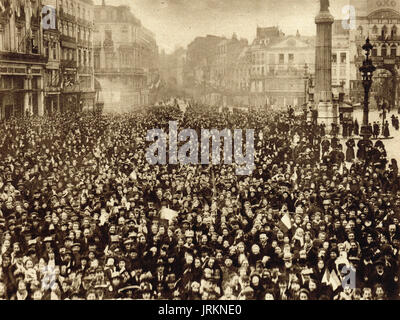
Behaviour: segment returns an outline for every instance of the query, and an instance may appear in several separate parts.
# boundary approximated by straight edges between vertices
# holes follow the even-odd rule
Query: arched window
[[[378,34],[378,28],[375,24],[374,27],[372,29],[372,33],[374,34]]]
[[[391,34],[392,38],[396,37],[397,35],[397,27],[394,25],[391,31]]]
[[[372,51],[372,57],[376,57],[378,55],[377,52],[377,48],[374,44]]]
[[[387,48],[385,44],[383,44],[381,50],[381,55],[382,57],[386,57],[387,55]]]
[[[359,35],[362,36],[363,34],[363,30],[362,26],[359,26],[358,29]]]
[[[394,43],[391,47],[391,57],[395,58],[397,55],[397,47]]]
[[[383,26],[381,34],[383,39],[386,38],[388,32],[386,24],[385,26]]]

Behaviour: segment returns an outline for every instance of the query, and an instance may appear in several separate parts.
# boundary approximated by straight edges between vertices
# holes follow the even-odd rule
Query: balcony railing
[[[93,44],[89,41],[81,39],[79,39],[78,38],[77,43],[80,46],[87,47],[91,47],[91,44]]]
[[[77,64],[75,60],[70,60],[62,59],[60,62],[60,67],[63,68],[77,68]]]
[[[1,51],[0,54],[0,60],[9,60],[25,62],[30,62],[47,63],[48,61],[48,57],[43,56],[39,54],[23,53],[15,52]]]
[[[141,68],[101,68],[99,69],[95,69],[95,74],[127,74],[144,75],[144,70]]]
[[[71,22],[75,22],[76,20],[75,16],[72,15],[66,12],[61,8],[59,11],[60,18],[64,20],[66,20]]]
[[[84,66],[80,66],[78,69],[78,73],[83,74],[89,74],[93,73],[93,69],[92,67]]]
[[[79,17],[77,19],[76,17],[76,22],[81,25],[84,26],[88,27],[92,27],[93,26],[93,22],[89,21],[85,19],[83,19]]]
[[[67,42],[76,43],[76,41],[75,37],[73,37],[61,34],[60,36],[60,40],[63,41]]]
[[[374,64],[380,63],[384,63],[385,60],[394,60],[396,64],[400,62],[400,56],[390,55],[386,55],[388,56],[371,56],[371,59]],[[355,63],[361,63],[365,60],[365,56],[363,55],[361,56],[355,57]]]
[[[377,37],[377,40],[380,41],[396,41],[396,42],[400,40],[400,35],[389,35],[391,36],[387,36],[385,37],[381,36]]]
[[[113,47],[114,44],[112,40],[106,39],[108,40],[104,40],[103,45],[105,47]]]

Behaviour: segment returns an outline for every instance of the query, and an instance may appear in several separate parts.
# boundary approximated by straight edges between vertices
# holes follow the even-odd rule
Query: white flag
[[[178,216],[178,212],[175,211],[168,208],[162,208],[160,217],[163,219],[168,220],[170,222],[175,218]]]

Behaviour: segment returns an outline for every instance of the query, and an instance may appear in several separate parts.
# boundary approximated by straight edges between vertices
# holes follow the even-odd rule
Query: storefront
[[[43,101],[42,76],[41,69],[37,68],[32,68],[24,66],[10,64],[0,68],[0,119],[9,119],[12,117],[20,117],[24,115],[43,115]]]

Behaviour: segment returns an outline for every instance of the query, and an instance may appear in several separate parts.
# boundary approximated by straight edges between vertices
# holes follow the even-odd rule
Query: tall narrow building
[[[95,75],[99,101],[104,103],[104,112],[128,112],[149,103],[149,91],[154,75],[158,69],[158,49],[154,34],[142,25],[141,21],[132,14],[128,6],[116,6],[106,5],[103,0],[103,4],[95,7],[94,59]]]

